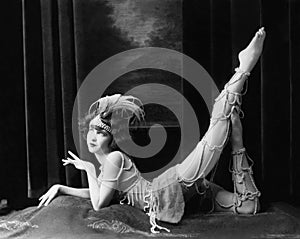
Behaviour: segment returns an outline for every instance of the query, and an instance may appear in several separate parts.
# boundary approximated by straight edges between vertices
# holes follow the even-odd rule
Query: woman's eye
[[[101,135],[106,136],[107,135],[105,131],[101,130],[100,131],[98,130],[95,132],[98,134],[103,134]]]

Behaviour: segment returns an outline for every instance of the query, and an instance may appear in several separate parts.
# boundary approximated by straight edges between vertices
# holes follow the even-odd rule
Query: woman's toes
[[[263,28],[262,27],[259,31],[260,38],[261,36],[262,38],[265,37],[265,32]]]
[[[256,35],[259,39],[264,38],[265,34],[264,27],[261,28],[257,31],[255,37]]]
[[[259,38],[262,37],[262,32],[260,31],[259,30],[258,35]]]

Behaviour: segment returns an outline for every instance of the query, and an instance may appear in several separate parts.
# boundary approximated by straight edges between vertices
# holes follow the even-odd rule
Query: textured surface
[[[169,224],[160,222],[161,225],[169,228],[171,233],[158,234],[154,235],[149,233],[150,226],[148,216],[141,211],[132,207],[125,205],[115,205],[102,209],[98,212],[93,211],[89,200],[82,199],[69,196],[60,196],[53,201],[49,206],[39,209],[35,207],[30,207],[20,211],[16,211],[6,216],[0,217],[0,238],[16,237],[21,238],[97,238],[116,238],[120,237],[125,238],[141,238],[146,237],[169,238],[180,238],[184,237],[203,238],[300,238],[299,214],[295,209],[284,204],[276,204],[271,207],[265,212],[260,213],[254,216],[250,215],[236,215],[229,213],[222,213],[202,214],[196,213],[185,215],[182,221],[177,224]]]

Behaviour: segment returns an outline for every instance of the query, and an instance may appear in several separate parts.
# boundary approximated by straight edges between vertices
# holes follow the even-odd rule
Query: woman
[[[252,171],[248,161],[252,161],[247,155],[243,144],[241,123],[239,117],[241,110],[241,97],[244,84],[261,54],[265,37],[265,30],[261,27],[247,47],[239,53],[240,64],[235,73],[215,101],[208,131],[190,154],[180,163],[170,168],[150,182],[143,178],[135,165],[128,156],[117,149],[120,132],[124,129],[124,122],[128,123],[128,119],[142,119],[145,113],[139,105],[140,101],[132,96],[122,96],[118,94],[102,98],[91,105],[89,113],[81,125],[88,125],[88,132],[86,138],[89,151],[94,154],[101,166],[101,172],[98,178],[93,164],[80,159],[70,151],[69,153],[73,158],[63,159],[64,165],[73,164],[76,168],[87,172],[89,188],[85,189],[77,189],[61,185],[53,185],[47,193],[41,196],[39,207],[43,205],[47,206],[54,197],[59,193],[72,195],[90,199],[95,211],[109,205],[116,190],[124,196],[120,203],[126,202],[145,211],[150,216],[151,232],[158,233],[156,229],[170,231],[156,224],[156,219],[173,223],[179,222],[183,215],[185,202],[190,198],[191,192],[197,192],[204,195],[208,188],[212,191],[214,202],[214,210],[219,211],[232,211],[236,213],[256,213],[259,209],[259,203],[258,198],[260,194],[251,175]],[[231,170],[234,186],[234,193],[229,192],[205,179],[217,162],[229,136],[229,131],[233,150],[233,161]]]

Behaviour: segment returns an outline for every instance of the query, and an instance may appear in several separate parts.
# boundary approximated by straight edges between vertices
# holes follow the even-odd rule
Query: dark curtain
[[[243,107],[246,115],[243,120],[245,144],[250,155],[255,162],[254,169],[257,185],[262,192],[262,201],[269,202],[281,200],[296,203],[299,199],[299,175],[300,171],[297,147],[299,143],[298,123],[299,117],[297,86],[296,82],[300,81],[297,69],[299,62],[300,23],[299,19],[300,7],[299,1],[293,0],[264,1],[260,0],[227,0],[149,1],[119,1],[55,0],[16,0],[1,4],[4,18],[11,19],[5,26],[6,34],[2,45],[5,58],[2,63],[1,67],[5,81],[1,96],[1,109],[4,113],[1,120],[1,144],[0,153],[3,166],[1,170],[1,194],[16,201],[27,197],[36,198],[55,182],[78,187],[87,186],[85,175],[72,167],[63,167],[61,161],[68,150],[76,151],[72,134],[72,110],[77,91],[87,74],[98,64],[109,57],[126,50],[139,47],[138,41],[126,31],[128,26],[116,23],[114,7],[125,2],[135,3],[135,10],[157,8],[156,17],[158,24],[148,37],[147,45],[175,49],[183,52],[197,61],[209,72],[220,91],[238,64],[237,53],[245,47],[259,26],[266,26],[267,37],[262,58],[251,74],[248,93],[243,100]],[[231,178],[228,169],[231,147],[227,147],[218,165],[215,180],[228,189],[232,188]],[[184,80],[180,80],[179,89],[195,108],[201,99]],[[204,113],[202,129],[208,126],[208,113],[200,107],[198,114]],[[129,8],[123,7],[118,13],[124,17],[131,18]],[[171,133],[178,136],[176,123]],[[145,11],[144,20],[153,13]],[[154,73],[164,78],[164,73]],[[167,13],[159,16],[160,10]],[[117,83],[110,91],[118,88]],[[172,149],[172,144],[165,153]],[[147,73],[141,72],[142,77]],[[10,15],[14,11],[14,18]]]

